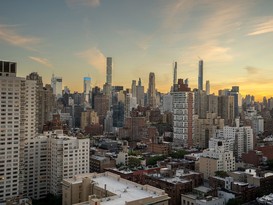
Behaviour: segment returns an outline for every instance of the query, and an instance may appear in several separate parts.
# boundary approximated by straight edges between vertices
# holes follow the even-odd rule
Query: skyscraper
[[[234,104],[234,96],[219,96],[218,99],[218,115],[225,120],[225,125],[233,125],[235,117]]]
[[[239,116],[242,111],[242,97],[240,93],[239,92],[239,86],[232,86],[232,88],[229,94],[234,97],[234,111],[235,117],[239,117]]]
[[[142,86],[141,79],[142,78],[139,78],[138,85],[136,87],[136,92],[137,104],[141,106],[144,106],[144,86]]]
[[[183,79],[178,79],[178,83],[175,90],[171,93],[173,97],[172,104],[173,102],[173,133],[174,145],[178,146],[191,147],[193,144],[193,140],[194,122],[193,118],[194,114],[194,95],[190,88],[189,89],[188,85],[184,84]]]
[[[209,95],[210,93],[210,81],[208,79],[206,82],[206,95]]]
[[[136,97],[136,80],[133,80],[132,82],[131,89],[132,97]]]
[[[173,88],[174,90],[174,85],[177,84],[177,62],[174,62],[173,75]]]
[[[155,75],[152,71],[149,75],[149,81],[148,96],[148,104],[151,108],[155,108],[156,106],[156,96],[155,81]]]
[[[84,89],[84,93],[85,105],[86,107],[90,107],[91,105],[92,90],[91,89],[91,78],[89,77],[84,77],[84,85],[83,83],[84,88],[83,91]]]
[[[198,84],[198,90],[203,90],[203,60],[200,60],[199,63],[199,69]]]
[[[107,69],[106,73],[107,71],[106,76],[106,83],[110,85],[112,85],[112,58],[111,57],[107,57]]]
[[[51,80],[51,86],[53,89],[53,93],[56,97],[57,99],[62,97],[62,77],[53,76],[55,75],[53,73]]]
[[[54,100],[55,100],[51,86],[47,84],[44,88],[42,78],[38,73],[34,72],[32,72],[25,78],[28,80],[32,80],[36,81],[36,85],[37,93],[36,97],[37,107],[39,111],[40,112],[36,112],[37,117],[38,128],[38,132],[41,133],[42,133],[43,129],[43,125],[49,120],[49,117],[53,110]]]
[[[20,156],[20,143],[24,141],[23,137],[20,132],[22,120],[20,107],[24,98],[21,99],[23,88],[22,78],[16,77],[16,63],[12,62],[0,61],[0,78],[1,100],[0,104],[1,106],[1,140],[0,149],[1,155],[0,168],[0,179],[1,183],[0,190],[0,201],[3,201],[9,198],[19,196],[19,180]],[[12,89],[8,92],[4,91],[4,90]]]
[[[1,184],[0,189],[0,201],[16,197],[24,193],[26,188],[28,188],[27,183],[25,183],[26,175],[31,175],[34,171],[32,163],[32,170],[25,172],[32,159],[28,158],[29,146],[33,146],[28,143],[37,133],[37,115],[36,115],[38,102],[36,101],[37,89],[35,80],[27,80],[24,78],[16,77],[17,66],[15,62],[0,61],[0,80],[1,100],[0,104],[1,108],[1,115],[0,122],[1,126],[0,133],[1,131],[0,156],[0,180]],[[30,159],[26,162],[24,159]],[[33,186],[37,186],[33,182]]]

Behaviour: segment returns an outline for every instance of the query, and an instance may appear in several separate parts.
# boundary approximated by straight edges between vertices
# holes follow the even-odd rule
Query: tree
[[[55,196],[51,194],[49,194],[45,197],[47,198],[40,199],[38,200],[34,200],[32,201],[33,205],[49,205],[47,204],[54,205],[61,205],[62,203],[62,197],[60,196]]]
[[[229,199],[229,200],[226,205],[241,205],[242,203],[243,202],[239,199],[233,198],[235,199]]]
[[[185,155],[188,153],[184,150],[179,150],[174,152],[173,152],[169,155],[173,158],[178,159],[183,159],[184,158],[184,154]]]
[[[216,171],[215,173],[215,177],[216,176],[223,178],[228,177],[230,176],[226,173],[228,172],[222,171]]]
[[[273,160],[267,160],[267,165],[269,170],[273,170]]]
[[[166,159],[167,156],[163,155],[159,155],[161,156],[156,156],[148,158],[146,161],[146,165],[156,165],[157,163],[157,161],[161,161],[165,159]]]
[[[129,157],[128,162],[128,166],[131,168],[139,167],[141,164],[141,160],[137,158],[133,157]]]

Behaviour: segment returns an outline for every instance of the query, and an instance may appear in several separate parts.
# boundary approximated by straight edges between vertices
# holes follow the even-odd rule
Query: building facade
[[[173,97],[173,133],[174,143],[178,146],[180,146],[189,147],[193,145],[194,119],[193,121],[194,111],[194,97],[193,92],[191,92],[189,87],[187,86],[189,85],[184,84],[182,79],[179,79],[177,84],[174,89],[174,92],[171,93]]]

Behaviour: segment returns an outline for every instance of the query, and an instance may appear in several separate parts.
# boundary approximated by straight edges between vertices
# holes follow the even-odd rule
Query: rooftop
[[[159,189],[148,185],[142,185],[120,178],[120,175],[113,174],[109,172],[106,172],[101,174],[93,173],[84,174],[78,175],[73,178],[67,179],[63,181],[72,184],[82,183],[83,178],[87,177],[91,179],[96,186],[103,189],[107,186],[107,190],[115,195],[111,197],[101,198],[101,205],[123,205],[127,202],[138,200],[150,197],[155,198],[164,196],[168,199],[167,195],[164,190]],[[84,203],[79,204],[89,204],[89,202]]]
[[[194,188],[194,190],[204,193],[207,193],[211,191],[211,189],[204,186],[201,186]]]
[[[195,174],[199,174],[196,172],[190,171],[186,171],[182,169],[177,169],[175,173],[173,174],[175,175],[170,175],[168,176],[164,174],[160,173],[158,173],[148,174],[148,175],[153,177],[155,178],[159,178],[160,180],[175,184],[180,183],[185,183],[189,182],[189,180],[182,178],[184,177]],[[165,168],[166,170],[168,169],[166,168]]]

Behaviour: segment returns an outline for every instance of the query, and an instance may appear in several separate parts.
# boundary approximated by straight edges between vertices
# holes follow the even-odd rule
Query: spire
[[[141,78],[139,78],[138,85],[139,86],[141,86],[142,82],[141,84]]]

